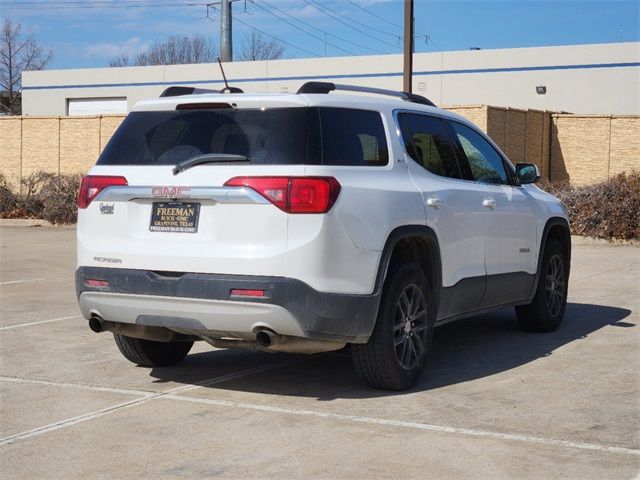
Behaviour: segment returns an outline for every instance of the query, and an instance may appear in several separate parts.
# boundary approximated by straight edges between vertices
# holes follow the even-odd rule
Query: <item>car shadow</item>
[[[348,347],[338,352],[314,355],[292,355],[230,350],[217,350],[190,355],[177,367],[155,368],[149,374],[160,382],[173,382],[196,385],[203,383],[205,388],[239,391],[285,396],[314,397],[322,402],[340,398],[372,398],[403,394],[433,389],[482,378],[519,367],[542,357],[552,355],[555,350],[572,342],[577,341],[606,326],[627,328],[636,324],[622,321],[632,313],[628,309],[590,304],[568,303],[562,326],[555,332],[542,334],[525,332],[519,329],[513,308],[504,309],[438,327],[435,331],[433,349],[424,374],[413,388],[404,392],[379,391],[366,387],[356,375],[352,365]],[[266,364],[277,364],[282,366],[234,378],[232,373],[229,380],[206,385],[207,380],[219,376],[220,366],[228,366],[235,372],[260,367]]]

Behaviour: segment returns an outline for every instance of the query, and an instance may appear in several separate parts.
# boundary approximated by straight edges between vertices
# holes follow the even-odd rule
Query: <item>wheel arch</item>
[[[388,236],[381,256],[374,288],[374,294],[381,295],[389,267],[392,263],[401,259],[410,259],[416,261],[422,268],[430,283],[436,307],[439,303],[442,281],[442,271],[440,247],[436,233],[430,227],[423,225],[406,225],[394,229]]]
[[[569,223],[564,217],[552,217],[547,220],[542,233],[539,247],[535,279],[529,298],[532,299],[535,294],[541,274],[542,260],[547,242],[552,239],[556,239],[562,244],[565,251],[567,262],[567,270],[568,268],[567,279],[569,274],[571,255],[571,239]]]

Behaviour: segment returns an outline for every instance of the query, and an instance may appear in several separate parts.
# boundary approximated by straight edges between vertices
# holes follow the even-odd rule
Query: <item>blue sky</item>
[[[415,0],[416,31],[430,36],[429,41],[423,36],[416,38],[416,51],[463,50],[471,47],[494,48],[639,41],[640,1],[457,1],[437,1]],[[25,32],[34,34],[40,43],[53,49],[54,58],[49,68],[102,67],[115,55],[126,54],[131,56],[171,34],[203,34],[219,44],[219,9],[205,7],[205,0],[0,0],[0,17],[9,17],[21,23]],[[327,56],[402,52],[400,38],[403,13],[403,1],[397,0],[241,0],[234,2],[234,43],[237,51],[254,27],[287,42],[285,56],[296,58],[318,56]]]

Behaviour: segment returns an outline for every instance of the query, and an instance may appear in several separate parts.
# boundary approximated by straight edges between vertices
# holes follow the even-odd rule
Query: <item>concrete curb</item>
[[[605,239],[582,236],[571,235],[572,246],[594,246],[598,245],[607,246],[640,246],[640,240],[629,240],[615,239],[609,240]]]
[[[55,226],[51,222],[41,219],[0,219],[0,226],[3,227],[51,227]]]

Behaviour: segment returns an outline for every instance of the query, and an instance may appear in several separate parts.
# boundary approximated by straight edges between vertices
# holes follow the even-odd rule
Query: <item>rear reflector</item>
[[[85,283],[85,286],[90,287],[109,287],[109,283],[108,281],[93,279],[86,279],[84,283]]]
[[[78,208],[82,209],[87,208],[89,204],[93,201],[100,192],[108,187],[115,186],[124,186],[128,185],[126,178],[121,176],[103,176],[87,175],[82,180],[81,186],[78,194],[77,201]]]
[[[258,297],[264,297],[265,295],[265,291],[263,290],[249,289],[231,289],[230,294],[231,296],[235,296]]]
[[[326,213],[331,209],[338,197],[341,187],[338,181],[332,177],[234,177],[225,183],[225,186],[245,186],[251,188],[259,193],[280,209],[288,213]]]

